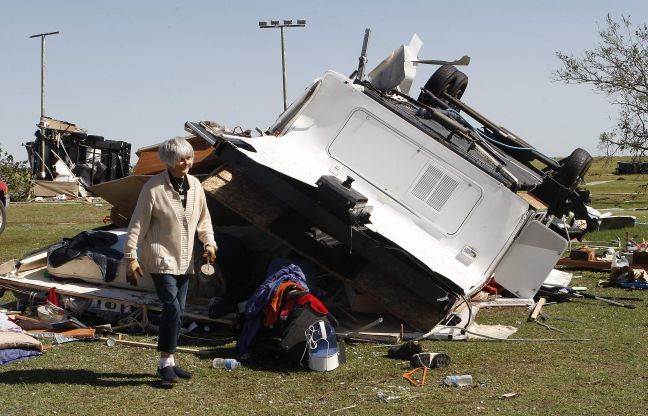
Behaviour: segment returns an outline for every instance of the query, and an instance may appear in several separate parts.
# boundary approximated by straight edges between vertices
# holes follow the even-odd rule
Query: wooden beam
[[[125,340],[117,338],[109,338],[103,337],[99,339],[107,343],[110,347],[112,343],[117,344],[150,349],[157,349],[158,345],[157,344],[134,341]],[[176,347],[176,352],[190,353],[200,355],[209,355],[212,351],[212,349],[202,349],[183,347]]]
[[[426,302],[416,294],[410,291],[398,282],[388,276],[374,266],[368,264],[352,281],[353,287],[360,292],[372,298],[390,312],[410,325],[420,330],[428,330],[434,327],[445,315],[445,311],[434,308],[430,303]]]
[[[543,306],[546,302],[546,298],[542,297],[541,297],[535,305],[531,313],[528,318],[528,321],[536,321],[539,314],[540,313]]]
[[[217,173],[204,180],[202,184],[207,196],[211,197],[252,223],[265,229],[269,228],[272,223],[285,211],[286,207],[275,198],[243,175],[235,175],[229,168],[224,168]]]

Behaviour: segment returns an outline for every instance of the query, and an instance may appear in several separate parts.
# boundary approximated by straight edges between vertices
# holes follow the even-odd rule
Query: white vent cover
[[[411,194],[420,200],[425,201],[439,181],[444,175],[442,172],[429,164],[424,174],[420,177],[418,181],[411,191]]]
[[[437,211],[441,211],[445,204],[450,198],[459,185],[459,182],[444,173],[440,170],[431,165],[429,165],[410,191],[413,196],[424,202]]]

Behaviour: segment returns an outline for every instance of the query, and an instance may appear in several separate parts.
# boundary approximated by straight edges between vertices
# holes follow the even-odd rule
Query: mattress
[[[126,261],[122,261],[118,268],[115,279],[110,282],[105,282],[99,267],[89,256],[80,256],[69,261],[58,267],[54,267],[48,261],[47,270],[51,276],[55,278],[76,279],[92,284],[124,288],[149,292],[155,292],[155,287],[151,276],[146,272],[142,278],[137,279],[138,283],[137,287],[131,285],[126,279]],[[127,232],[125,228],[108,231],[118,236],[118,241],[110,247],[123,252]]]

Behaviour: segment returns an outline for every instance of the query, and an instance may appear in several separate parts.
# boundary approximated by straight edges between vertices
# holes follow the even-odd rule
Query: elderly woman
[[[129,229],[124,251],[128,263],[127,272],[128,282],[137,286],[137,278],[141,278],[144,272],[150,273],[163,307],[161,317],[157,349],[160,353],[160,361],[157,374],[165,383],[177,383],[179,378],[191,378],[191,373],[176,365],[173,355],[178,342],[190,276],[194,273],[192,257],[194,244],[194,234],[198,236],[204,247],[203,257],[214,263],[216,255],[216,245],[204,191],[198,179],[188,174],[193,162],[194,151],[190,144],[183,138],[174,138],[163,143],[159,149],[159,157],[167,166],[167,170],[150,178],[141,191],[129,225]],[[139,246],[139,261],[137,253]]]

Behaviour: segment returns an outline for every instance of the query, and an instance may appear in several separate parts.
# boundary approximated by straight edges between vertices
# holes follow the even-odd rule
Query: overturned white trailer
[[[419,60],[416,56],[421,44],[416,36],[410,44],[401,46],[364,79],[364,55],[356,74],[350,78],[330,70],[312,84],[268,129],[255,138],[248,133],[238,134],[208,122],[187,122],[185,128],[213,148],[212,171],[202,179],[216,227],[242,222],[260,229],[375,301],[414,328],[428,330],[441,323],[448,323],[452,311],[494,279],[518,297],[533,297],[567,245],[566,227],[559,227],[562,217],[569,212],[587,221],[590,229],[595,226],[584,206],[586,195],[576,188],[591,163],[591,157],[581,148],[559,162],[549,159],[514,134],[488,120],[460,100],[469,79],[448,62]],[[409,95],[417,62],[442,64],[415,99]],[[117,207],[123,220],[128,218],[134,202],[117,194],[107,200]],[[131,184],[142,183],[146,178],[124,178]],[[451,324],[468,324],[454,319]]]
[[[353,285],[414,326],[428,329],[443,320],[456,303],[476,294],[491,278],[519,297],[533,297],[567,245],[567,237],[555,224],[570,211],[594,225],[584,206],[585,195],[576,188],[591,163],[591,156],[580,148],[559,163],[541,154],[522,139],[494,124],[459,100],[467,85],[467,77],[451,65],[444,64],[432,76],[416,100],[407,95],[414,74],[415,56],[420,44],[416,35],[410,44],[399,48],[364,80],[363,57],[355,79],[330,71],[314,82],[261,137],[248,137],[201,123],[187,122],[186,129],[215,147],[215,154],[226,164],[203,184],[209,193],[332,272],[351,281]],[[262,208],[266,202],[269,212],[260,213],[246,207]],[[539,162],[547,166],[542,171],[533,164]],[[241,194],[249,200],[241,204]]]

